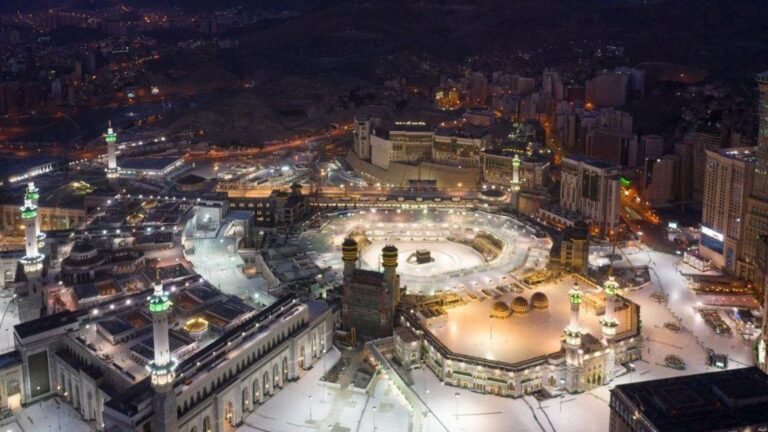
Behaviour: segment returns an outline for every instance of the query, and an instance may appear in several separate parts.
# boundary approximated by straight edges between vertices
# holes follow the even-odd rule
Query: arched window
[[[205,416],[204,420],[203,421],[203,432],[212,432],[211,425],[211,421],[209,416]]]

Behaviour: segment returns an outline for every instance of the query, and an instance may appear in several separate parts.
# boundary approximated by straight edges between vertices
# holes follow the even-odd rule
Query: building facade
[[[579,155],[563,158],[561,168],[560,206],[566,210],[579,213],[590,225],[593,231],[602,236],[608,236],[616,232],[620,222],[620,192],[619,179],[620,167],[606,162],[595,160]]]
[[[756,160],[754,147],[706,152],[707,156],[706,170],[704,174],[702,229],[700,244],[700,254],[711,261],[718,268],[730,273],[735,273],[743,242],[743,224],[746,213],[747,201],[752,192],[754,167]]]
[[[25,405],[57,394],[70,405],[87,421],[93,422],[98,431],[165,432],[151,421],[160,407],[164,407],[165,419],[177,432],[223,432],[242,424],[244,416],[277,392],[290,380],[299,379],[331,346],[334,321],[332,310],[317,302],[303,302],[291,295],[279,299],[268,307],[243,319],[236,319],[233,328],[217,330],[204,345],[185,335],[187,327],[170,330],[169,352],[175,363],[173,379],[168,378],[169,394],[158,405],[157,386],[153,387],[151,375],[141,363],[134,365],[135,359],[153,358],[152,346],[141,343],[147,332],[143,332],[121,345],[131,352],[131,360],[116,362],[117,349],[95,332],[96,322],[108,322],[127,313],[145,317],[142,322],[147,322],[145,309],[155,307],[147,298],[152,290],[145,290],[127,298],[103,304],[96,312],[92,310],[59,313],[16,326],[14,334],[17,351],[21,360],[20,391]],[[172,324],[182,317],[176,304],[172,304],[168,318]],[[95,352],[95,346],[110,347],[111,357]],[[170,298],[173,302],[182,291],[177,290]]]
[[[756,75],[759,90],[758,111],[758,141],[756,156],[753,192],[747,203],[744,231],[743,253],[737,267],[737,274],[746,279],[759,282],[763,281],[765,275],[758,271],[755,265],[758,239],[763,235],[768,235],[768,71]]]

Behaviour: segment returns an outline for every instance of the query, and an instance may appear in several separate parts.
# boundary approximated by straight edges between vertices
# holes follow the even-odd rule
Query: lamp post
[[[377,428],[376,427],[376,415],[377,407],[375,406],[374,405],[372,409],[373,411],[373,428],[374,432],[375,432]]]
[[[459,421],[459,402],[460,394],[459,392],[455,392],[454,397],[455,395],[456,405],[456,418],[457,424]]]
[[[310,424],[313,420],[312,417],[312,395],[310,395],[308,396],[309,404],[309,420]]]

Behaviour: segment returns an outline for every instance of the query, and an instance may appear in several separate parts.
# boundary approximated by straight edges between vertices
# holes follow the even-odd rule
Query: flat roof
[[[13,327],[20,338],[24,338],[47,331],[55,329],[65,325],[71,324],[76,322],[79,316],[88,313],[85,311],[65,311],[33,320],[21,323]]]
[[[508,363],[518,363],[541,356],[559,352],[562,346],[563,333],[570,320],[570,305],[568,293],[573,286],[574,278],[569,277],[564,280],[553,283],[545,283],[519,293],[512,292],[446,309],[447,319],[433,317],[425,320],[426,326],[438,340],[454,353]],[[490,318],[493,305],[500,300],[509,306],[516,297],[521,296],[528,301],[535,292],[543,292],[550,302],[547,310],[535,310],[531,308],[526,315],[513,315],[506,319]],[[603,336],[598,316],[593,308],[582,307],[580,313],[580,324],[585,331],[598,338]],[[615,310],[615,315],[619,322],[617,334],[632,329],[627,308]],[[593,290],[582,283],[581,288],[585,294],[591,294]]]
[[[565,160],[570,160],[580,162],[597,168],[604,169],[609,169],[614,168],[619,169],[620,167],[612,163],[598,159],[594,159],[586,155],[582,154],[574,154],[563,158]]]
[[[182,159],[181,156],[168,156],[164,157],[156,157],[138,158],[120,159],[119,164],[120,168],[140,170],[163,170],[176,162],[180,159]]]
[[[768,376],[756,367],[735,369],[620,385],[615,386],[612,391],[612,399],[619,395],[629,400],[640,413],[653,424],[656,429],[668,432],[689,432],[738,429],[749,426],[760,426],[768,424]]]
[[[49,156],[38,156],[22,158],[20,157],[16,157],[0,156],[0,176],[8,176],[25,171],[38,166],[53,163],[65,162],[67,159]]]

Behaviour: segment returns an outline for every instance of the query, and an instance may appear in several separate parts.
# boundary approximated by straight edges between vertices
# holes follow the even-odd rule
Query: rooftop
[[[120,168],[126,169],[145,170],[162,170],[166,168],[179,160],[180,157],[171,156],[167,157],[155,157],[139,158],[121,159],[119,163]]]
[[[446,309],[447,320],[428,318],[425,323],[428,329],[452,352],[480,358],[508,363],[519,363],[533,358],[558,352],[561,348],[564,328],[568,325],[570,317],[570,305],[567,292],[573,287],[574,280],[571,276],[560,282],[536,286],[535,291],[543,293],[549,300],[549,310],[531,310],[525,315],[516,315],[504,320],[495,320],[490,318],[493,305],[499,300],[510,306],[514,299],[519,296],[528,301],[535,290],[526,290],[519,294],[512,292],[486,299]],[[581,308],[580,321],[583,330],[599,338],[602,334],[599,318],[595,313],[595,308]],[[631,330],[628,309],[619,310],[617,306],[616,316],[620,323],[616,334]]]
[[[47,156],[39,156],[23,158],[14,157],[0,156],[0,177],[4,177],[23,172],[35,167],[51,163],[63,162],[65,159]]]
[[[601,169],[610,169],[614,168],[619,169],[620,167],[612,163],[605,161],[591,158],[583,154],[574,154],[563,158],[565,160],[569,160],[579,162]]]
[[[670,432],[691,432],[717,430],[734,430],[768,423],[768,376],[755,367],[736,369],[621,385],[616,386],[612,391],[612,398],[621,395],[630,401],[639,412],[659,430]]]
[[[721,155],[728,158],[746,163],[752,163],[752,164],[757,162],[757,146],[751,147],[731,148],[723,149],[718,152]]]

